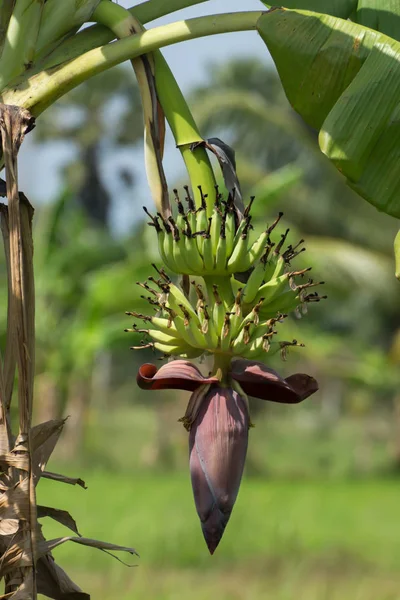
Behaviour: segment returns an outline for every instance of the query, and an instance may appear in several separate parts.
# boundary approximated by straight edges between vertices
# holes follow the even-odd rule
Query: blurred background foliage
[[[204,136],[221,138],[237,150],[238,171],[245,199],[255,194],[256,228],[272,221],[280,210],[284,212],[283,228],[291,227],[290,243],[305,237],[307,250],[296,262],[300,267],[312,265],[315,280],[325,280],[326,301],[309,307],[308,317],[285,324],[287,336],[304,342],[305,348],[292,350],[286,362],[274,356],[273,367],[286,374],[300,370],[316,376],[321,391],[301,406],[290,407],[254,402],[247,472],[225,539],[212,561],[206,554],[192,503],[187,468],[187,435],[177,420],[183,414],[188,396],[183,392],[160,395],[140,391],[134,382],[138,364],[156,359],[151,353],[132,353],[128,347],[139,341],[122,330],[132,324],[124,311],[145,309],[137,282],[146,279],[158,257],[153,236],[135,202],[135,176],[122,168],[118,180],[131,194],[135,225],[127,235],[118,235],[110,225],[110,206],[119,199],[104,179],[100,160],[105,151],[111,154],[143,142],[138,93],[124,69],[114,69],[80,86],[42,116],[34,133],[36,144],[73,143],[74,159],[64,169],[61,190],[50,204],[36,208],[34,232],[37,304],[37,340],[36,421],[70,415],[53,466],[71,475],[85,475],[90,490],[63,489],[61,485],[46,481],[39,492],[45,505],[63,505],[72,512],[85,535],[134,545],[142,556],[139,569],[128,570],[102,554],[63,546],[58,555],[93,598],[207,599],[215,595],[220,599],[340,599],[386,600],[400,598],[400,520],[398,516],[400,461],[400,322],[399,283],[395,280],[392,246],[398,223],[358,198],[318,150],[315,134],[290,109],[275,71],[256,60],[246,59],[210,69],[207,85],[192,91],[191,104]],[[3,260],[1,328],[4,339],[6,290]]]

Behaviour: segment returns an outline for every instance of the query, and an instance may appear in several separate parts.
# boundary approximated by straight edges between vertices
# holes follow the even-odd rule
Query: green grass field
[[[43,480],[39,487],[39,503],[69,510],[76,520],[83,535],[136,547],[141,559],[127,558],[136,568],[128,568],[101,552],[69,543],[54,551],[58,561],[94,600],[187,600],[206,600],[213,598],[220,600],[400,600],[400,482],[390,480],[289,482],[245,479],[232,517],[223,540],[213,558],[208,555],[192,500],[189,477],[179,474],[161,476],[133,474],[131,479],[121,475],[92,471],[83,474],[89,487],[86,491]],[[69,534],[59,526],[45,520],[45,534],[52,537]]]

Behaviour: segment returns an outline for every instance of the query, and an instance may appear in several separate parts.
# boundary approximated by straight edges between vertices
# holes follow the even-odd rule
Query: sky
[[[223,63],[234,57],[254,56],[266,60],[270,60],[264,44],[256,32],[240,32],[214,36],[193,40],[165,48],[163,52],[182,90],[186,92],[194,86],[207,80],[207,69],[209,65]],[[21,150],[19,171],[20,185],[34,204],[51,201],[57,193],[60,183],[60,169],[71,156],[72,147],[49,144],[40,149],[30,143],[28,136]],[[260,0],[211,0],[178,12],[153,22],[151,26],[161,25],[186,18],[226,12],[236,12],[242,10],[245,4],[247,10],[263,10],[263,5]],[[121,163],[128,168],[134,163],[136,180],[138,184],[134,191],[141,197],[135,199],[143,204],[152,205],[144,172],[143,150],[127,151],[117,158],[119,168]],[[168,179],[175,180],[182,174],[183,170],[180,154],[174,147],[172,138],[168,135],[165,152],[165,168]],[[120,206],[116,205],[113,215],[114,228],[121,231],[134,221],[137,202],[133,203],[130,211],[130,198],[124,197],[121,201]],[[103,168],[106,180],[112,181],[116,165],[110,156],[104,158]],[[120,0],[119,4],[126,7],[132,6],[133,0]],[[36,126],[40,128],[40,117]]]

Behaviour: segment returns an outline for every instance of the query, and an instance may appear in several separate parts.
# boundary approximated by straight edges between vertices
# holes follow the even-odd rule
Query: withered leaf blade
[[[236,167],[235,151],[227,144],[219,138],[214,137],[206,140],[204,142],[205,147],[215,155],[220,165],[224,180],[224,182],[228,192],[234,192],[235,196],[234,197],[235,206],[238,212],[240,218],[243,216],[244,208],[242,194],[239,181],[237,176]]]
[[[28,574],[28,575],[15,592],[8,593],[0,596],[0,600],[32,600],[33,578],[32,572]]]
[[[72,541],[72,542],[106,551],[117,551],[126,552],[132,555],[138,555],[135,549],[131,547],[125,547],[89,538],[81,537],[65,536],[67,537],[56,538],[46,541],[40,541],[37,548],[38,556],[42,556],[55,548],[68,541]]]
[[[77,485],[83,488],[83,489],[87,489],[86,483],[80,478],[74,478],[48,471],[43,471],[42,476],[43,478],[52,480],[57,481],[71,485]]]
[[[37,582],[38,592],[54,600],[90,600],[90,596],[82,591],[68,576],[62,568],[58,565],[49,553],[39,559],[37,563]]]
[[[12,535],[16,533],[18,531],[19,527],[19,520],[17,519],[8,518],[4,519],[0,519],[0,535]]]
[[[3,519],[8,519],[27,520],[29,516],[29,478],[25,477],[3,492],[0,496],[0,517]]]
[[[56,420],[51,420],[40,424],[32,428],[31,432],[32,458],[33,468],[36,479],[35,483],[37,484],[57,443],[63,428],[66,419],[58,419]]]
[[[38,518],[49,517],[63,525],[75,533],[79,536],[81,536],[77,528],[77,524],[68,511],[63,510],[39,505],[37,508],[37,514]]]
[[[0,572],[0,578],[9,573],[15,572],[15,570],[25,567],[32,567],[32,558],[30,550],[29,539],[24,538],[20,532],[13,536],[14,543],[8,547],[7,551],[2,554]]]
[[[28,471],[29,469],[29,460],[27,456],[13,454],[12,452],[0,456],[0,464],[6,465],[8,467],[13,467],[21,470]]]

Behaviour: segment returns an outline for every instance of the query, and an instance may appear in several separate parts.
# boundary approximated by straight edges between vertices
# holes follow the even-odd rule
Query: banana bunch
[[[291,269],[291,261],[302,251],[303,239],[294,247],[290,245],[282,251],[289,231],[284,233],[276,246],[270,239],[270,233],[282,216],[280,213],[274,224],[267,230],[268,234],[258,259],[251,262],[253,267],[246,284],[241,288],[228,269],[202,274],[203,284],[196,280],[190,281],[189,289],[185,292],[171,280],[163,268],[156,269],[158,277],[149,277],[145,283],[138,283],[146,292],[143,298],[147,300],[155,312],[154,317],[132,312],[127,314],[145,322],[146,328],[139,328],[136,322],[130,331],[144,334],[147,339],[133,349],[153,348],[168,356],[177,356],[188,359],[198,357],[205,353],[239,356],[251,359],[261,359],[265,353],[281,352],[283,357],[289,346],[302,346],[296,340],[276,342],[277,326],[293,311],[299,315],[306,312],[307,304],[320,301],[323,297],[309,289],[324,282],[314,283],[312,279],[299,283],[310,269],[295,270]],[[165,265],[173,270],[177,269],[177,263],[184,259],[188,237],[175,239],[179,235],[177,222],[172,218],[164,220],[159,217],[151,217],[158,235],[159,219],[163,222],[163,235],[171,237],[175,245],[169,252],[165,252]],[[206,231],[210,237],[194,236],[193,240],[196,246],[197,260],[204,261],[205,252],[204,244],[215,233],[211,219]],[[189,219],[199,218],[191,206],[187,215],[178,201],[178,209],[184,223],[188,223],[188,231],[193,232]],[[221,217],[220,232],[225,226],[224,215],[234,210],[229,200]],[[248,207],[243,221],[249,221],[249,211]],[[237,255],[235,244],[230,256]],[[242,226],[242,222],[237,229],[243,231]],[[219,198],[219,208],[223,204]],[[166,233],[168,226],[171,231]]]
[[[159,212],[155,217],[144,208],[145,212],[151,219],[149,223],[157,232],[160,257],[168,269],[175,273],[194,276],[215,275],[230,275],[235,273],[246,272],[253,267],[270,249],[269,237],[282,215],[256,239],[253,241],[250,210],[253,198],[245,211],[244,218],[239,222],[232,193],[225,202],[216,185],[216,196],[211,216],[207,216],[207,194],[203,194],[200,186],[201,205],[197,210],[186,186],[186,195],[187,209],[186,212],[176,190],[174,190],[177,207],[177,215],[164,218]]]

